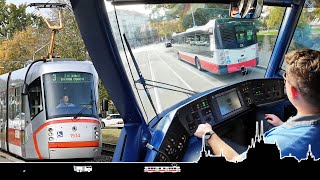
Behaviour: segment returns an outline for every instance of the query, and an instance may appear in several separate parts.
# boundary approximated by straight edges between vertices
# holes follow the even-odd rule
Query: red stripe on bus
[[[21,146],[22,137],[21,139],[22,134],[22,131],[17,129],[9,128],[8,131],[8,143],[18,146],[22,147]],[[19,135],[17,138],[16,135],[16,131],[18,131],[17,133],[19,133]]]
[[[180,58],[190,63],[195,65],[195,58],[190,56],[179,53]]]
[[[211,72],[218,73],[219,69],[219,66],[216,64],[211,63],[203,60],[200,60],[200,64],[202,68],[207,70]]]
[[[36,136],[37,134],[38,133],[45,127],[51,124],[69,123],[75,123],[73,122],[80,123],[78,122],[85,123],[93,123],[98,124],[100,123],[96,120],[86,119],[76,119],[78,120],[70,119],[61,119],[63,120],[58,120],[47,122],[42,125],[37,129],[33,135],[34,145],[36,152],[40,160],[42,160],[43,159],[41,155],[40,150],[39,150]]]
[[[76,142],[49,142],[48,145],[49,148],[75,148],[92,147],[99,147],[99,141],[80,141]]]
[[[241,70],[241,68],[242,66],[247,67],[251,67],[256,66],[257,62],[256,63],[256,58],[254,58],[254,59],[243,62],[239,62],[241,63],[227,65],[228,70],[228,74],[229,73],[235,72]]]

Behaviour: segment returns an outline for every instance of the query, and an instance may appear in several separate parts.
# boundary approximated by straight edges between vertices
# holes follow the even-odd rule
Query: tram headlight
[[[98,127],[96,125],[94,128],[94,131],[98,131]]]
[[[53,128],[48,128],[48,132],[52,133],[53,132]]]
[[[98,137],[96,134],[95,139],[99,139],[99,135]]]
[[[48,134],[49,136],[53,136],[53,133],[52,132],[48,132]]]
[[[94,133],[97,135],[99,135],[99,132],[97,131]]]
[[[55,139],[53,137],[49,137],[49,141],[53,141]]]

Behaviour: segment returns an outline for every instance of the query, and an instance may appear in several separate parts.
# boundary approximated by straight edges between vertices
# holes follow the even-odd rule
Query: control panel
[[[282,79],[257,79],[253,80],[249,80],[222,88],[208,93],[184,105],[177,110],[165,135],[159,149],[162,152],[166,153],[167,157],[158,153],[154,161],[180,161],[183,157],[183,153],[187,145],[189,139],[195,132],[199,124],[208,123],[214,128],[221,123],[233,119],[236,115],[243,114],[256,107],[271,104],[286,99],[284,91],[284,83]]]

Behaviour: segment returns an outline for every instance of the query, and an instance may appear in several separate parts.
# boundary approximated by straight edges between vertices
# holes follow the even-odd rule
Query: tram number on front
[[[57,74],[52,74],[52,81],[56,81],[57,80],[56,75]]]
[[[74,133],[76,134],[70,134],[71,138],[80,138],[80,134],[78,133]]]

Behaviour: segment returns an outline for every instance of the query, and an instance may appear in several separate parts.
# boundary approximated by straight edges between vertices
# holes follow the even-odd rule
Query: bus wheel
[[[200,65],[200,61],[197,56],[196,58],[195,56],[195,60],[196,68],[201,71],[202,71],[201,64]]]

